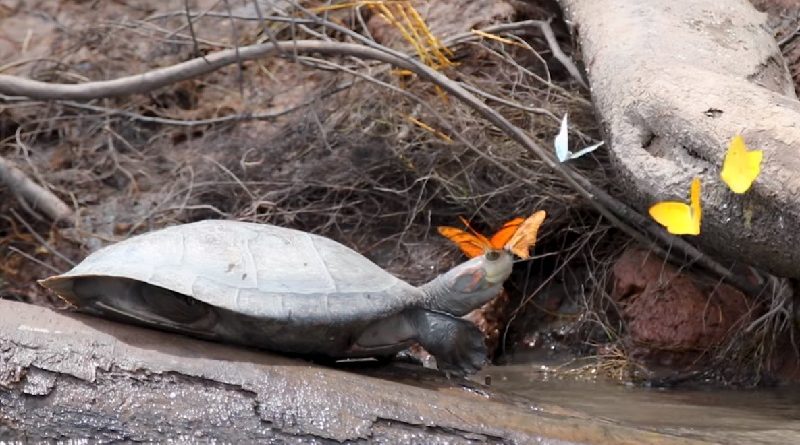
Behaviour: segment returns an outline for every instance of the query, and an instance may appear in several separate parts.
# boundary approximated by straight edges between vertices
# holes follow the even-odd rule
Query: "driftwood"
[[[626,202],[643,212],[654,202],[669,199],[688,200],[689,185],[693,176],[702,177],[703,220],[701,236],[692,239],[707,251],[765,269],[784,277],[800,278],[800,232],[794,229],[800,225],[800,180],[797,174],[800,169],[800,103],[778,46],[766,27],[766,15],[756,11],[747,0],[720,1],[710,0],[560,0],[568,19],[574,26],[592,88],[593,97],[622,190],[629,190]],[[720,179],[720,170],[729,140],[739,131],[751,148],[765,150],[762,173],[746,195],[734,195]]]
[[[511,402],[490,392],[489,388],[462,381],[450,381],[417,367],[356,368],[357,373],[317,366],[307,362],[78,315],[58,313],[39,307],[0,299],[0,439],[48,440],[53,439],[97,439],[105,441],[219,441],[248,443],[266,439],[324,443],[329,441],[403,443],[522,443],[675,444],[698,442],[598,421],[552,409]]]

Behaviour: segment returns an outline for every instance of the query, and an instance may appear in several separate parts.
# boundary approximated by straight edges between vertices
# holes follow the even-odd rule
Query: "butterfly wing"
[[[741,194],[747,191],[760,173],[763,156],[763,151],[759,150],[748,151],[745,142],[741,135],[735,135],[730,143],[724,159],[720,177],[734,193]]]
[[[509,250],[520,258],[527,259],[530,257],[530,249],[535,245],[538,235],[538,231],[546,216],[545,210],[539,210],[523,221],[504,247]]]
[[[570,158],[570,153],[568,147],[568,116],[569,115],[565,114],[562,120],[559,133],[557,135],[554,140],[554,144],[556,156],[560,162],[564,162]]]
[[[569,159],[574,159],[578,158],[595,150],[604,144],[604,141],[599,142],[599,143],[589,146],[569,155]]]
[[[519,217],[508,221],[489,239],[489,244],[495,249],[502,249],[505,245],[517,231],[520,226],[523,222],[524,218]]]
[[[485,242],[480,238],[459,228],[444,226],[437,227],[439,233],[447,238],[452,242],[457,245],[462,252],[469,258],[473,258],[484,254],[486,250],[492,248],[488,245],[488,241]]]
[[[699,234],[699,224],[695,224],[693,220],[691,207],[685,203],[670,201],[658,202],[649,208],[649,213],[652,218],[667,229],[668,232],[677,235],[695,235]]]

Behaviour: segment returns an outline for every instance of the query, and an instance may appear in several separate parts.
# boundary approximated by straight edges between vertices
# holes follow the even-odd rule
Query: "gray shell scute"
[[[330,239],[299,231],[270,225],[218,220],[209,220],[166,228],[128,239],[95,252],[64,276],[101,275],[126,277],[146,282],[191,296],[209,304],[256,316],[282,318],[293,316],[331,318],[392,312],[414,303],[419,296],[419,290],[390,274],[351,249]]]

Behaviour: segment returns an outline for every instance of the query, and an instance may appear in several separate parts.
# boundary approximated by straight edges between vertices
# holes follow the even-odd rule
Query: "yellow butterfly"
[[[734,193],[741,194],[748,190],[760,172],[763,155],[763,151],[759,150],[755,150],[749,151],[741,135],[736,135],[730,142],[726,155],[723,162],[723,166],[720,175],[722,179]]]
[[[682,202],[666,201],[657,203],[650,207],[649,212],[652,218],[660,224],[666,227],[668,232],[677,235],[698,235],[700,231],[702,211],[700,202],[701,186],[699,178],[694,178],[691,185],[690,196],[690,204],[688,205]]]

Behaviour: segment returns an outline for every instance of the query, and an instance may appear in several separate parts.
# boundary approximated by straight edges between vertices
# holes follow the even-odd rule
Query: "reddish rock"
[[[675,365],[688,355],[696,358],[697,354],[679,354],[687,352],[703,352],[721,344],[735,331],[751,320],[754,309],[752,304],[744,294],[731,286],[707,279],[675,267],[649,252],[638,249],[629,249],[622,254],[613,267],[613,282],[612,297],[617,303],[626,325],[625,335],[634,352],[643,358],[657,358],[664,365]]]

